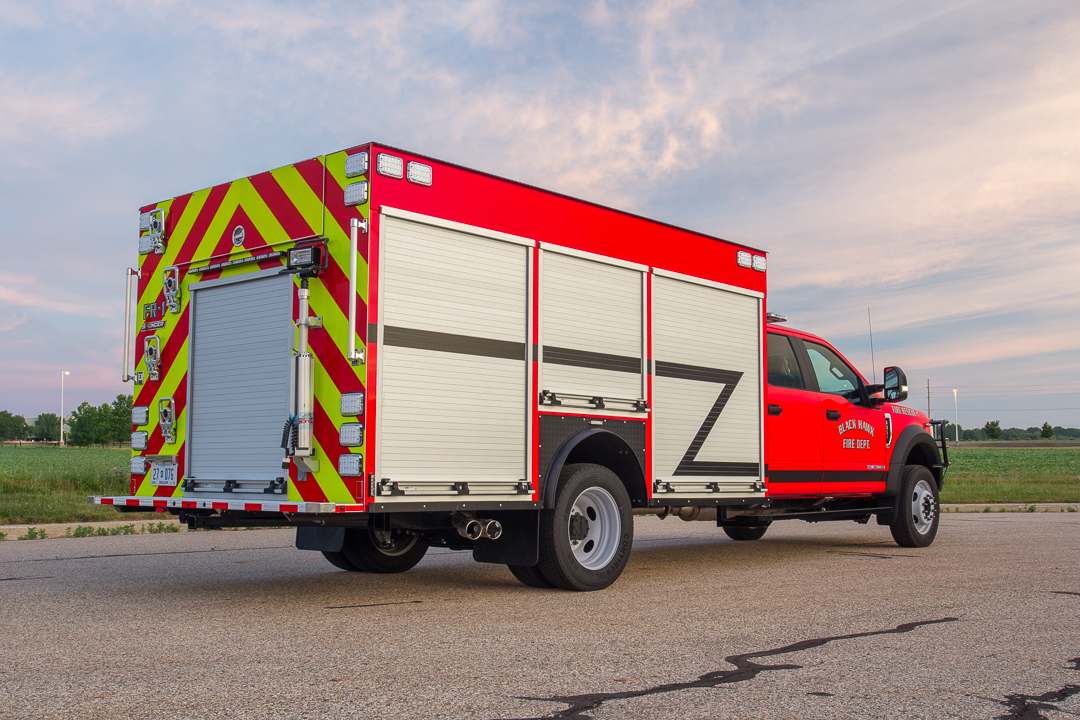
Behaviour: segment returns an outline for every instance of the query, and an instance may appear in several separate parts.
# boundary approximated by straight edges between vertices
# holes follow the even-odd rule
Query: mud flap
[[[503,525],[503,533],[497,540],[477,539],[473,546],[473,559],[478,562],[532,567],[538,563],[538,549],[539,511],[532,510],[479,511],[479,516],[496,520]]]
[[[297,528],[296,543],[296,549],[327,552],[338,552],[342,551],[345,531],[345,527],[330,527],[302,526]]]

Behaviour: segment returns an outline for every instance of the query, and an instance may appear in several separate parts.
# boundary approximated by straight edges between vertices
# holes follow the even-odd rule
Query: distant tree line
[[[121,394],[111,403],[105,403],[96,407],[85,401],[71,413],[68,423],[67,442],[72,445],[84,446],[129,441],[131,430],[131,413],[133,396]],[[54,413],[41,413],[33,426],[28,425],[23,416],[0,409],[0,440],[24,440],[30,438],[51,442],[58,442],[60,434],[60,418]]]
[[[960,425],[960,441],[984,441],[991,440],[1014,441],[1031,441],[1056,439],[1061,440],[1080,440],[1080,428],[1067,428],[1060,426],[1052,426],[1047,422],[1040,427],[1016,428],[1000,428],[1000,421],[994,420],[986,423],[983,427],[975,429],[965,429]],[[948,423],[945,430],[947,439],[953,441],[956,437],[956,425]]]

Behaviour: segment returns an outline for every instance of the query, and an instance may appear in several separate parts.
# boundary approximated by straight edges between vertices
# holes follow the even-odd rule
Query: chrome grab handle
[[[351,218],[350,223],[349,282],[348,344],[347,359],[351,365],[356,366],[365,363],[365,351],[356,349],[356,304],[355,304],[357,265],[356,260],[358,244],[358,236],[360,232],[367,233],[367,219]]]
[[[126,273],[125,316],[124,339],[124,345],[122,375],[122,382],[126,382],[136,380],[135,376],[128,373],[130,359],[131,303],[131,292],[132,276],[141,277],[140,271],[133,268],[127,268]]]

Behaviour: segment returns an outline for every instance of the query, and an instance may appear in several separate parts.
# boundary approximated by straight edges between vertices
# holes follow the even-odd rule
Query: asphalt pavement
[[[945,514],[936,544],[921,550],[898,548],[884,527],[851,523],[777,523],[760,542],[733,542],[711,524],[638,517],[633,555],[623,577],[609,590],[584,594],[525,588],[502,566],[475,564],[468,554],[435,549],[408,574],[379,576],[340,572],[317,554],[293,549],[293,531],[269,530],[35,540],[0,543],[0,718],[1075,718],[1080,712],[1080,515],[1073,513]]]

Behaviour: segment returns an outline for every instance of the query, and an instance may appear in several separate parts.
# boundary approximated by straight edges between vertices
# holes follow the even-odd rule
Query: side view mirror
[[[886,402],[902,402],[908,398],[908,382],[905,374],[900,367],[886,367],[884,371],[884,396]]]

